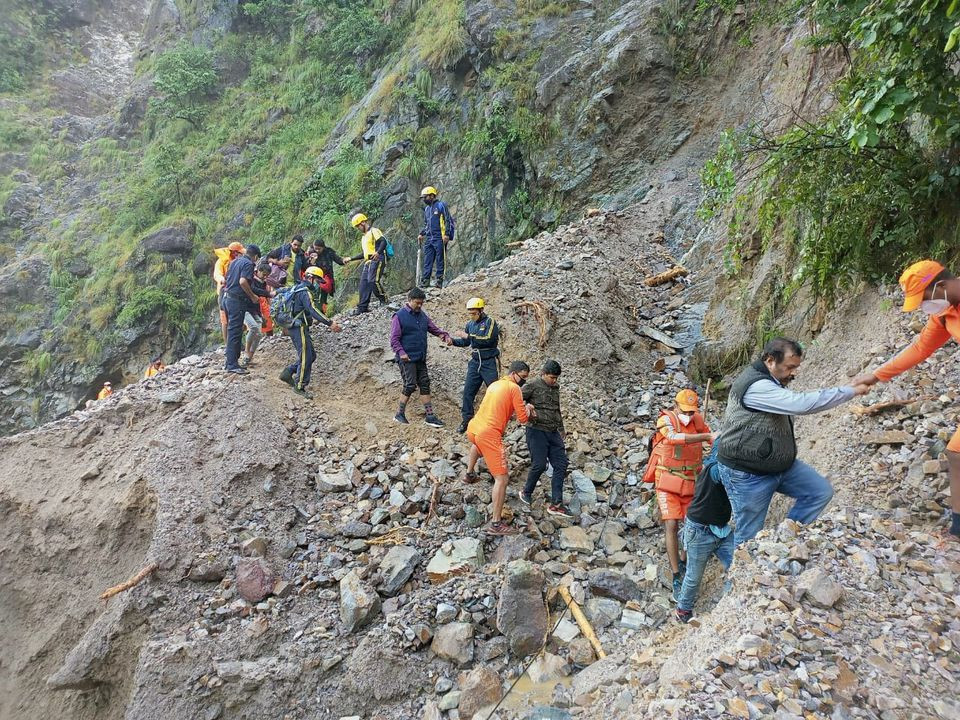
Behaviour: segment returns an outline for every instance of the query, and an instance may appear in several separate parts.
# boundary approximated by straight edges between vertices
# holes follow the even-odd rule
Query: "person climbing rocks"
[[[214,266],[213,276],[217,292],[218,307],[224,345],[227,341],[227,315],[223,303],[223,293],[226,274],[232,260],[244,253],[245,249],[241,242],[231,242],[227,247],[213,249],[217,259]]]
[[[282,269],[286,274],[285,285],[292,281],[295,285],[302,280],[305,267],[306,259],[303,249],[304,237],[300,234],[295,234],[289,243],[285,243],[267,253],[266,258],[275,268]]]
[[[518,532],[510,524],[503,521],[502,516],[509,476],[507,454],[503,444],[503,436],[511,418],[515,415],[520,424],[526,424],[534,410],[532,405],[525,404],[521,389],[529,375],[529,367],[524,361],[514,361],[509,367],[507,374],[489,387],[476,414],[468,424],[467,435],[470,445],[465,483],[477,482],[476,466],[479,458],[483,457],[489,471],[494,477],[492,521],[485,532],[491,535],[510,535]]]
[[[327,314],[327,308],[328,300],[333,297],[335,290],[334,263],[343,266],[346,261],[331,248],[326,246],[324,240],[316,239],[313,244],[313,259],[308,262],[320,267],[324,273],[324,279],[320,286],[319,302],[322,313]]]
[[[695,481],[703,462],[703,444],[713,442],[714,436],[699,411],[699,397],[693,389],[683,389],[675,396],[673,409],[660,411],[643,482],[654,482],[659,510],[664,527],[666,551],[672,574],[672,598],[674,602],[678,600],[686,566],[686,557],[679,545],[679,530],[694,494]]]
[[[421,199],[423,203],[424,225],[418,237],[418,242],[423,248],[423,265],[421,269],[420,285],[428,288],[435,265],[436,269],[436,288],[442,288],[444,279],[446,260],[446,249],[449,242],[453,240],[455,231],[454,219],[444,202],[438,199],[436,187],[426,185],[421,192]]]
[[[862,384],[795,393],[786,387],[794,378],[802,360],[803,350],[797,341],[777,336],[766,343],[758,360],[744,369],[732,383],[721,433],[718,439],[718,470],[732,506],[735,528],[735,544],[739,545],[751,539],[762,529],[773,494],[780,493],[795,499],[787,518],[807,525],[817,518],[833,496],[833,488],[828,480],[807,464],[797,459],[797,447],[794,432],[794,417],[826,411],[867,392],[869,388]]]
[[[677,602],[676,619],[682,623],[687,623],[692,617],[703,575],[710,557],[715,555],[727,572],[733,561],[734,541],[733,531],[729,524],[731,516],[731,506],[717,469],[716,444],[709,453],[696,480],[693,498],[687,508],[682,534],[683,546],[686,552],[686,568]]]
[[[390,344],[400,369],[403,385],[402,393],[395,421],[402,424],[408,424],[406,413],[407,404],[415,389],[419,389],[420,398],[424,406],[426,424],[433,427],[443,427],[444,423],[435,415],[430,394],[430,378],[426,362],[428,345],[428,334],[440,337],[448,346],[453,344],[453,340],[449,334],[437,326],[422,309],[426,296],[421,289],[414,287],[408,293],[408,300],[404,307],[394,314],[391,323]]]
[[[274,294],[266,282],[270,272],[269,263],[261,260],[257,265],[254,271],[254,277],[251,286],[259,301],[256,310],[248,310],[244,317],[244,324],[247,330],[243,356],[239,360],[240,367],[247,368],[253,363],[254,355],[263,337],[266,320],[264,313],[264,306],[266,306],[266,317],[269,317],[269,300]]]
[[[113,392],[112,387],[112,383],[109,381],[105,381],[103,385],[97,396],[97,401],[103,400],[111,396]]]
[[[466,307],[469,319],[464,330],[454,334],[454,346],[471,348],[463,390],[461,412],[462,420],[457,432],[463,433],[474,414],[475,399],[481,385],[489,386],[498,379],[500,352],[498,348],[500,333],[499,324],[485,313],[485,302],[482,298],[474,297],[467,300]]]
[[[254,270],[262,252],[259,247],[251,244],[245,247],[245,254],[238,257],[231,262],[225,279],[224,296],[224,305],[228,320],[225,366],[226,371],[235,374],[247,374],[248,371],[239,365],[245,316],[249,312],[259,314],[259,297],[253,292]]]
[[[260,312],[263,322],[261,328],[264,335],[271,335],[273,331],[273,323],[270,312],[270,299],[275,296],[275,289],[280,286],[271,279],[272,267],[266,259],[261,259],[257,265],[255,272],[254,292],[258,296],[260,305]]]
[[[359,301],[354,314],[361,314],[369,312],[369,306],[372,294],[376,296],[382,306],[387,305],[387,299],[382,283],[382,276],[385,271],[387,262],[387,239],[379,229],[375,227],[365,214],[357,213],[351,219],[351,225],[362,233],[361,242],[361,254],[343,259],[346,263],[361,259],[364,263],[361,272],[359,292]]]
[[[165,369],[161,355],[151,361],[144,374],[144,379],[149,379],[157,375]]]
[[[280,375],[280,379],[293,387],[294,392],[309,399],[313,397],[307,390],[311,377],[312,366],[316,358],[310,327],[317,321],[336,333],[341,332],[341,326],[328,318],[319,310],[314,300],[310,287],[322,281],[323,271],[318,267],[311,267],[305,271],[303,280],[292,288],[292,306],[293,324],[288,331],[296,351],[296,361],[284,369]]]
[[[922,362],[947,343],[951,338],[960,343],[960,278],[955,277],[938,262],[928,259],[913,264],[906,268],[898,281],[904,294],[903,312],[911,312],[919,309],[928,316],[926,324],[915,340],[898,354],[871,373],[866,373],[854,378],[853,383],[871,386],[879,382],[887,382]],[[944,453],[947,458],[950,488],[951,519],[946,535],[952,539],[960,539],[960,427],[949,440]]]
[[[572,519],[573,515],[563,504],[563,487],[569,462],[565,447],[565,433],[560,405],[560,391],[559,382],[561,367],[557,361],[549,360],[544,364],[540,377],[522,386],[522,396],[525,403],[533,407],[535,412],[527,423],[525,433],[531,462],[525,486],[520,494],[521,501],[528,506],[533,504],[533,492],[549,461],[552,471],[550,502],[546,509],[548,514]]]

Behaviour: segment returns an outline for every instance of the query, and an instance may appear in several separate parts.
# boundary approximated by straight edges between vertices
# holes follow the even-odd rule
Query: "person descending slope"
[[[364,213],[356,213],[351,220],[351,225],[363,233],[361,240],[361,254],[343,259],[348,262],[359,260],[364,260],[360,278],[359,301],[354,314],[361,314],[369,312],[369,306],[372,295],[376,295],[382,307],[388,303],[382,283],[382,276],[386,269],[389,242],[381,231],[373,225]]]
[[[227,341],[227,315],[223,303],[223,295],[225,279],[230,263],[237,257],[243,254],[245,249],[242,243],[232,241],[227,247],[213,249],[217,259],[215,263],[213,273],[217,294],[218,307],[224,345]]]
[[[453,217],[445,204],[437,198],[437,191],[432,185],[422,188],[421,198],[424,203],[424,225],[418,237],[418,241],[423,247],[423,264],[420,281],[422,287],[428,287],[434,266],[436,266],[436,287],[441,289],[444,280],[447,244],[454,238],[455,226]]]
[[[960,343],[960,280],[934,260],[923,260],[908,267],[902,274],[899,281],[905,296],[902,311],[908,312],[920,309],[929,316],[926,325],[914,342],[876,370],[854,378],[853,384],[864,384],[870,386],[878,382],[886,382],[919,364],[948,342],[951,338]],[[947,532],[952,539],[960,539],[960,428],[958,428],[946,446],[945,454],[948,462],[951,501],[951,521]]]
[[[225,278],[224,305],[228,317],[227,340],[225,358],[225,371],[236,374],[247,374],[248,371],[239,365],[245,316],[250,312],[259,314],[259,299],[252,289],[255,266],[261,255],[260,247],[253,245],[247,245],[245,254],[232,261]]]
[[[468,300],[466,304],[469,320],[464,331],[455,333],[454,346],[471,348],[464,385],[461,410],[462,422],[457,432],[463,433],[474,414],[475,399],[481,385],[489,386],[498,379],[499,371],[499,351],[498,347],[500,332],[498,324],[484,312],[485,303],[482,298],[475,297]]]
[[[659,509],[664,526],[666,550],[672,573],[673,600],[677,602],[685,569],[685,556],[679,548],[679,527],[685,517],[687,507],[693,498],[696,478],[702,465],[703,443],[713,441],[713,435],[699,412],[699,398],[692,389],[683,389],[676,395],[674,408],[660,412],[656,432],[652,439],[653,446],[643,482],[654,482]]]
[[[336,321],[332,321],[320,312],[314,301],[310,286],[322,280],[323,272],[319,267],[312,267],[305,271],[304,280],[296,285],[290,291],[290,312],[292,316],[292,323],[289,329],[289,334],[296,350],[297,356],[296,361],[284,369],[279,376],[281,380],[291,385],[296,393],[308,398],[313,397],[307,390],[310,380],[312,366],[316,358],[310,327],[315,321],[325,325],[333,332],[341,332],[341,327]]]
[[[157,375],[165,369],[161,356],[160,355],[153,360],[144,373],[144,379],[149,379]]]

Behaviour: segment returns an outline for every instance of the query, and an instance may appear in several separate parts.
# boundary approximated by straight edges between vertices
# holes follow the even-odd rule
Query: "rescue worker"
[[[165,367],[160,356],[157,356],[150,364],[146,370],[144,375],[144,379],[149,379],[155,376],[164,370]]]
[[[391,323],[390,345],[395,353],[403,383],[402,393],[398,409],[394,419],[400,424],[409,424],[405,413],[407,404],[415,389],[419,389],[421,400],[424,406],[426,424],[435,427],[443,427],[444,423],[434,414],[430,392],[430,378],[426,363],[429,334],[439,337],[448,345],[453,345],[453,340],[449,334],[436,326],[422,309],[425,299],[425,293],[415,286],[409,291],[407,304],[394,314]]]
[[[107,398],[113,394],[111,381],[105,381],[102,388],[98,393],[97,400],[103,400]]]
[[[387,258],[387,239],[379,229],[373,226],[371,222],[364,213],[357,213],[351,219],[351,225],[362,232],[361,243],[361,253],[356,256],[344,258],[345,263],[360,260],[364,262],[361,273],[359,291],[359,301],[354,314],[362,314],[368,312],[371,296],[375,294],[382,307],[388,303],[382,284],[382,277],[386,268]]]
[[[255,266],[261,255],[260,247],[254,245],[248,245],[244,254],[231,262],[225,279],[224,302],[228,320],[225,366],[226,371],[235,374],[247,374],[248,371],[239,365],[245,316],[248,312],[259,313],[259,299],[252,287]]]
[[[951,338],[960,343],[960,280],[949,272],[938,262],[931,260],[924,260],[911,265],[902,273],[899,282],[905,296],[902,309],[905,313],[919,309],[928,316],[926,324],[916,339],[907,347],[876,370],[854,378],[853,383],[871,386],[878,382],[887,382],[922,362],[947,343]],[[960,539],[960,427],[946,445],[945,454],[948,462],[950,487],[951,521],[947,533],[953,539]]]
[[[503,445],[503,436],[511,418],[515,415],[520,424],[526,424],[534,410],[532,406],[524,403],[521,388],[529,375],[529,367],[524,361],[514,361],[510,366],[507,374],[488,388],[477,413],[468,425],[467,437],[471,444],[469,452],[465,482],[472,483],[479,479],[475,471],[477,462],[482,455],[495,482],[492,494],[493,508],[492,521],[486,532],[491,535],[510,535],[518,532],[511,525],[501,520],[509,476],[506,451]]]
[[[310,327],[316,322],[326,325],[334,333],[341,332],[341,327],[336,321],[332,321],[322,314],[315,303],[311,289],[323,278],[323,271],[318,267],[310,267],[305,272],[304,279],[293,288],[292,305],[294,321],[289,333],[297,353],[296,361],[284,369],[279,376],[281,380],[291,385],[296,393],[309,399],[313,397],[307,390],[310,381],[312,366],[316,358]]]
[[[466,307],[469,319],[464,331],[455,332],[453,346],[471,348],[464,385],[461,410],[462,422],[458,429],[458,433],[463,433],[474,414],[475,399],[481,385],[490,386],[499,377],[499,359],[500,353],[498,346],[500,331],[498,324],[484,312],[485,302],[482,298],[474,297],[467,300]]]
[[[223,291],[226,273],[232,260],[244,253],[244,245],[239,242],[232,242],[225,248],[217,248],[213,250],[217,258],[214,267],[213,275],[216,287],[219,313],[224,343],[226,346],[227,338],[227,318],[226,311],[223,305]]]
[[[303,249],[303,238],[302,234],[296,234],[289,243],[285,243],[266,254],[266,259],[275,267],[286,271],[287,280],[284,285],[291,281],[295,284],[302,280],[305,267],[306,259]]]
[[[546,510],[548,514],[572,519],[573,515],[563,504],[563,487],[569,462],[565,447],[565,433],[560,406],[559,378],[561,373],[561,366],[556,360],[548,360],[544,365],[540,377],[524,385],[521,390],[524,402],[533,407],[535,412],[526,426],[526,438],[531,462],[526,483],[520,495],[521,501],[530,506],[533,502],[533,492],[549,461],[552,468],[551,498]]]
[[[797,447],[794,432],[794,416],[826,411],[868,391],[869,387],[862,383],[801,393],[787,389],[802,361],[802,349],[796,341],[777,336],[766,344],[758,360],[744,369],[731,386],[721,434],[717,441],[718,470],[733,510],[735,529],[734,541],[737,546],[754,537],[762,528],[774,493],[782,493],[796,500],[786,517],[800,523],[809,524],[817,518],[833,496],[833,489],[828,480],[807,464],[796,459]]]
[[[423,248],[423,266],[421,270],[421,287],[428,287],[433,270],[436,265],[436,288],[442,288],[445,271],[445,256],[447,244],[454,238],[455,228],[454,220],[447,206],[437,198],[437,191],[432,185],[422,188],[421,199],[424,204],[424,224],[417,241]]]
[[[313,251],[316,257],[311,261],[323,270],[324,274],[323,282],[320,286],[319,304],[322,312],[326,315],[328,299],[333,297],[335,290],[334,263],[344,266],[345,260],[331,248],[326,246],[324,240],[316,239],[313,244]]]
[[[663,410],[659,415],[644,482],[654,482],[658,505],[664,526],[666,550],[672,574],[672,596],[675,603],[678,599],[685,570],[685,554],[679,549],[679,529],[694,494],[695,482],[703,462],[703,443],[712,443],[714,436],[699,412],[699,399],[696,392],[685,388],[676,395],[674,407],[670,410]]]

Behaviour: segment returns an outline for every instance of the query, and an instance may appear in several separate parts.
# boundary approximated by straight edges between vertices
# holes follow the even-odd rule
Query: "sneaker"
[[[404,424],[409,424],[408,420],[403,412],[397,412],[394,417],[394,419],[397,423]]]
[[[444,424],[439,418],[432,414],[426,416],[425,421],[428,426],[439,428],[444,427]]]
[[[280,373],[279,378],[280,380],[290,385],[294,385],[293,375],[289,368],[286,368]]]
[[[467,431],[468,423],[466,422],[461,422],[461,423],[458,427],[457,433],[458,432],[459,434],[463,434]]]
[[[295,386],[293,389],[295,393],[303,397],[308,399],[312,399],[313,395],[303,387]]]
[[[517,529],[505,522],[501,521],[492,523],[486,530],[486,534],[494,536],[504,536],[517,534]]]
[[[533,500],[532,496],[521,490],[519,494],[519,498],[521,502],[528,506],[532,505]]]
[[[574,516],[567,507],[561,504],[549,504],[547,507],[547,513],[551,515],[572,519]]]
[[[226,372],[239,375],[244,375],[249,374],[249,371],[244,368],[240,367],[230,368],[226,370]]]
[[[691,620],[693,615],[692,611],[684,610],[677,608],[676,613],[676,619],[679,623],[683,624],[687,624]]]
[[[674,577],[672,583],[672,600],[675,604],[679,601],[680,593],[682,588],[683,578],[678,572]]]

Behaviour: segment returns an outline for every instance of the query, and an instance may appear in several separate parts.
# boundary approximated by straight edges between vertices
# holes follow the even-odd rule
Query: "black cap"
[[[260,257],[262,254],[260,247],[254,244],[246,245],[246,254],[253,256]]]

